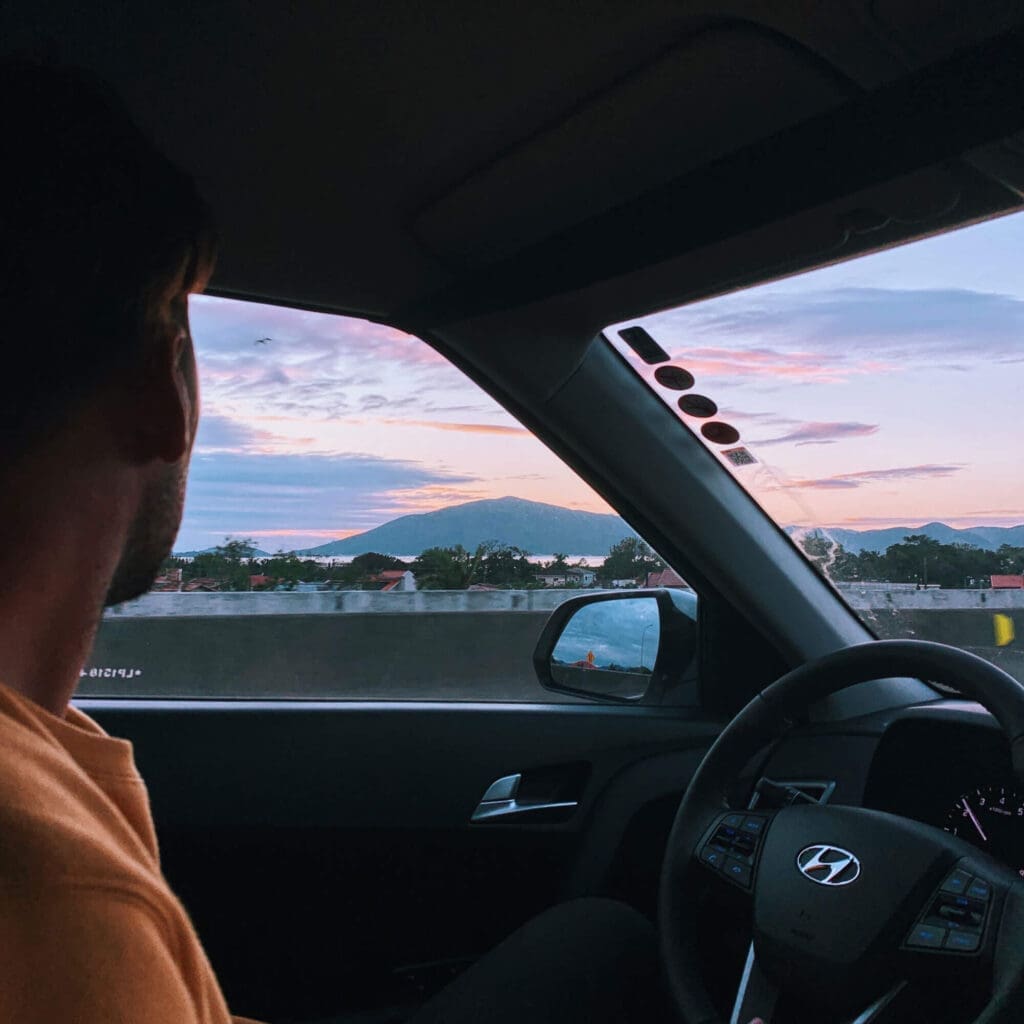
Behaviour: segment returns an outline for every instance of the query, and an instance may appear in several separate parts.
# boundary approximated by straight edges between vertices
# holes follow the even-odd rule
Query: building
[[[408,570],[386,570],[369,577],[364,589],[369,589],[381,592],[411,592],[417,589],[414,574]]]
[[[176,592],[182,589],[182,568],[173,568],[156,578],[151,588],[151,592]]]
[[[1004,574],[1002,575],[990,575],[992,589],[1024,589],[1024,575],[1014,575]]]
[[[583,567],[570,567],[563,571],[549,571],[537,574],[534,578],[546,588],[580,587],[582,588],[594,586],[597,575],[595,570]]]
[[[648,588],[673,588],[691,590],[689,586],[679,575],[676,571],[670,568],[667,568],[661,571],[648,573],[646,576],[644,586]]]
[[[590,587],[594,585],[596,578],[596,571],[592,569],[580,567],[574,567],[567,570],[566,574],[567,582],[580,587]]]
[[[566,585],[566,573],[562,572],[546,572],[537,574],[535,579],[546,588],[564,588]]]
[[[200,577],[185,582],[182,587],[182,592],[213,592],[220,591],[221,587],[220,581],[209,577]]]

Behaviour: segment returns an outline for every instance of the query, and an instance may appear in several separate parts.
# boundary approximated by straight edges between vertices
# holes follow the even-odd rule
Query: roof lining
[[[702,37],[719,32],[742,33],[771,44],[778,50],[789,54],[800,61],[803,68],[818,75],[848,99],[863,95],[864,90],[854,79],[811,48],[771,26],[740,17],[708,16],[690,23],[644,61],[628,69],[600,87],[580,97],[574,104],[535,126],[529,133],[501,149],[463,174],[446,188],[437,191],[403,219],[403,228],[425,253],[456,269],[468,269],[470,261],[459,257],[429,237],[429,218],[437,208],[450,203],[459,192],[500,169],[503,164],[519,156],[536,144],[569,125],[577,117],[586,114],[597,105],[620,94],[624,88],[634,85],[653,69],[696,44]]]
[[[1024,30],[1016,30],[947,59],[683,176],[621,207],[460,279],[453,285],[400,309],[395,321],[426,327],[517,307],[650,266],[947,159],[1024,129],[1024,64],[1018,59],[1024,45]],[[640,232],[644,238],[642,250],[615,242]],[[764,187],[752,190],[750,183],[754,167]],[[805,168],[798,187],[793,186],[793,167]],[[678,225],[687,224],[685,238]]]

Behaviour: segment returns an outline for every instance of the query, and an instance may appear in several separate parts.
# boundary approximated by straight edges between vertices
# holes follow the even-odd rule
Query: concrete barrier
[[[837,588],[842,596],[857,610],[936,611],[959,610],[1024,612],[1024,590],[951,590],[935,589],[890,591],[858,588],[850,585],[842,585]]]
[[[534,646],[551,610],[581,592],[573,590],[468,591],[273,593],[151,594],[107,612],[80,687],[81,695],[168,697],[475,700],[544,701],[554,698],[535,681],[531,659]],[[847,591],[843,594],[882,637],[912,636],[962,646],[992,660],[1024,682],[1024,591]],[[994,614],[1009,616],[1020,639],[1000,648],[995,641]]]
[[[550,612],[566,600],[585,592],[577,589],[540,589],[536,590],[458,591],[425,590],[405,592],[353,591],[332,591],[307,593],[275,592],[151,593],[106,611],[104,621],[128,618],[181,617],[370,614],[521,612]]]
[[[80,685],[81,695],[232,698],[396,699],[534,701],[550,699],[535,680],[530,658],[548,612],[527,611],[506,614],[485,612],[403,614],[383,613],[316,614],[152,617],[130,616],[106,618]]]

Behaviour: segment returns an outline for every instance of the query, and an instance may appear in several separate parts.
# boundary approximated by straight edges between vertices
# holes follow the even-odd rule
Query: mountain
[[[210,554],[217,550],[216,546],[204,549],[180,552],[173,552],[172,557],[194,557],[201,554]],[[270,557],[269,553],[261,549],[255,548],[249,548],[245,557],[256,558],[263,558]]]
[[[898,527],[861,531],[839,528],[828,529],[827,534],[848,551],[855,554],[865,550],[884,552],[888,546],[901,543],[908,535],[924,535],[943,544],[967,544],[987,550],[997,550],[1001,545],[1024,546],[1024,525],[1009,527],[977,527],[958,529],[939,522],[932,522],[922,526],[910,527]],[[794,527],[787,527],[787,533],[793,534],[799,531]],[[816,530],[811,533],[822,533]]]
[[[978,545],[982,546],[981,540],[987,541],[994,549],[1004,544],[1015,546],[1024,546],[1024,524],[1012,527],[975,527],[968,532],[979,538]]]
[[[615,542],[636,533],[617,515],[592,513],[511,497],[504,497],[451,506],[427,513],[402,516],[369,531],[303,551],[298,554],[318,556],[350,556],[370,551],[398,555],[415,555],[430,547],[449,547],[460,545],[471,551],[482,543],[493,541],[538,554],[562,553],[573,556],[605,554]]]

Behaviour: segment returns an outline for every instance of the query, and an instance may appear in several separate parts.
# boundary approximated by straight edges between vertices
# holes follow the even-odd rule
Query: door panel
[[[488,949],[519,924],[569,893],[611,891],[621,840],[645,805],[681,788],[721,725],[688,711],[579,705],[130,701],[83,700],[77,703],[112,733],[133,740],[139,766],[149,785],[166,874],[192,915],[234,1011],[277,1021],[310,1018],[387,1000],[398,1001],[446,980],[452,968]],[[501,819],[498,824],[469,824],[474,810],[493,781],[519,771],[533,794],[571,791],[580,806],[565,820]],[[440,963],[410,973],[406,967]]]

